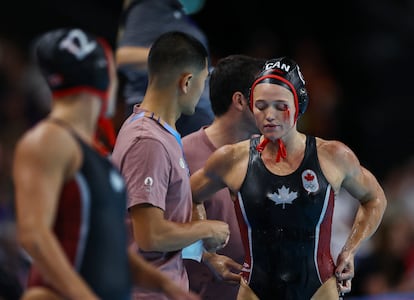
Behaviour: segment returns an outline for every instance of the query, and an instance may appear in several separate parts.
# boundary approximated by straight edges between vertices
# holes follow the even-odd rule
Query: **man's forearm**
[[[149,52],[149,48],[143,47],[128,46],[125,46],[118,48],[116,52],[116,63],[118,67],[124,65],[133,65],[138,69],[142,70],[146,70],[147,68],[147,60]]]

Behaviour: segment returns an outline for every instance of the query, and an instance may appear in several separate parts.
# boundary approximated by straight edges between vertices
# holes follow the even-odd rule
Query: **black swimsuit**
[[[315,138],[308,136],[304,158],[297,170],[288,175],[280,176],[271,173],[264,164],[256,148],[260,138],[251,139],[249,162],[246,176],[239,193],[239,201],[236,206],[246,253],[243,275],[252,289],[261,300],[273,299],[289,300],[293,299],[298,300],[310,299],[323,282],[334,274],[334,264],[330,251],[331,227],[334,203],[334,193],[321,170],[318,159]]]
[[[52,119],[51,121],[69,130],[81,147],[83,159],[82,166],[72,179],[64,184],[59,201],[54,227],[54,231],[69,260],[80,275],[100,298],[109,300],[118,299],[123,300],[130,299],[131,289],[131,282],[127,252],[127,234],[125,221],[126,213],[126,187],[123,179],[117,169],[112,165],[108,159],[100,155],[80,139],[73,130],[64,123],[58,120]],[[51,287],[34,266],[30,273],[28,286],[46,286]]]

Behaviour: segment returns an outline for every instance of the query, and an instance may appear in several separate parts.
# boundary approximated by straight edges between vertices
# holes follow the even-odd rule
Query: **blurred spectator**
[[[121,101],[125,101],[125,116],[129,116],[134,105],[141,102],[145,93],[148,81],[147,72],[147,59],[149,48],[155,39],[163,33],[170,31],[180,31],[191,35],[197,38],[208,50],[208,43],[207,38],[203,32],[190,17],[190,14],[195,13],[203,7],[204,1],[195,0],[191,1],[175,0],[126,0],[123,22],[120,28],[120,38],[117,46],[116,57],[120,82],[120,90]],[[208,125],[213,121],[214,117],[211,107],[208,90],[208,81],[207,79],[204,91],[196,107],[195,115],[190,116],[182,115],[179,119],[176,124],[178,132],[183,136],[195,131],[204,125]]]
[[[16,141],[24,131],[38,121],[41,117],[45,115],[48,109],[48,94],[42,94],[42,86],[43,82],[37,82],[37,77],[35,71],[27,65],[26,58],[21,49],[9,41],[0,39],[0,119],[1,123],[0,130],[0,205],[7,205],[12,203],[12,189],[10,173],[13,152]]]
[[[36,71],[27,64],[27,58],[23,50],[10,40],[0,38],[0,165],[0,290],[0,299],[18,299],[27,275],[28,262],[18,246],[16,240],[15,215],[13,186],[11,176],[11,167],[15,145],[21,135],[47,113],[49,104],[49,94],[44,94],[43,81],[39,81]]]
[[[356,262],[356,275],[353,283],[354,287],[353,291],[353,295],[381,295],[387,293],[402,293],[414,291],[414,221],[412,216],[414,215],[413,205],[414,195],[414,162],[411,158],[407,163],[392,170],[386,178],[384,182],[384,190],[389,200],[389,204],[382,223],[372,240],[373,250]]]
[[[391,203],[392,207],[396,206],[396,211],[399,207],[401,212],[397,212],[395,217],[398,218],[400,223],[403,222],[398,229],[399,233],[393,233],[393,239],[397,239],[405,230],[406,234],[405,237],[400,237],[400,240],[390,242],[393,243],[402,244],[401,248],[403,249],[402,253],[404,269],[404,272],[400,282],[397,285],[395,289],[402,292],[409,291],[414,291],[414,218],[413,220],[414,212],[414,157],[411,157],[399,167],[394,169],[386,179],[385,184],[385,188],[386,192],[395,203]]]
[[[374,246],[373,251],[356,262],[356,275],[353,284],[353,295],[375,295],[398,291],[398,285],[402,282],[405,271],[404,259],[413,245],[414,231],[410,220],[413,216],[409,216],[402,210],[395,205],[390,205],[384,217],[384,220],[377,233],[373,238]]]

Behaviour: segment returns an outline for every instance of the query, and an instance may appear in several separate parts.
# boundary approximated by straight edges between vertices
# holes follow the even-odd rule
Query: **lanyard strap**
[[[151,119],[155,121],[159,124],[171,134],[172,134],[178,143],[182,151],[183,156],[185,164],[189,173],[188,165],[187,164],[185,159],[183,147],[180,133],[176,131],[176,130],[154,113],[152,112],[147,111],[143,111],[131,118],[130,123],[143,117],[146,117]]]
[[[181,135],[172,127],[167,123],[160,118],[159,116],[155,115],[155,113],[146,111],[148,112],[142,112],[136,115],[129,121],[132,122],[139,119],[143,117],[147,117],[154,120],[158,123],[171,134],[174,136],[181,148],[182,150],[183,148],[183,147],[181,139]]]

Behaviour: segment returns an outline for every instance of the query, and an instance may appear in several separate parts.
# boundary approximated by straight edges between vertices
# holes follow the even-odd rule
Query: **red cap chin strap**
[[[277,152],[276,158],[276,162],[280,162],[281,158],[284,159],[287,157],[287,151],[285,146],[282,140],[283,139],[278,139],[279,148]]]
[[[264,150],[265,146],[267,145],[270,140],[266,138],[264,138],[263,141],[256,146],[256,150],[260,153]]]
[[[278,145],[279,147],[276,156],[276,162],[280,162],[281,159],[285,159],[287,156],[287,151],[282,139],[278,139]],[[256,146],[256,150],[260,153],[264,150],[265,146],[269,143],[270,140],[268,138],[264,138],[263,141]]]
[[[97,129],[95,134],[94,145],[96,149],[100,153],[105,156],[109,155],[112,151],[115,144],[116,138],[116,133],[111,119],[100,117],[98,120],[98,124]]]

